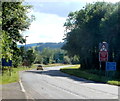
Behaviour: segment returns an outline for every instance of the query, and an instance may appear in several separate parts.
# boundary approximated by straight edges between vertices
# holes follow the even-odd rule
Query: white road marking
[[[23,92],[25,92],[25,90],[21,81],[20,79],[19,81],[22,93]]]

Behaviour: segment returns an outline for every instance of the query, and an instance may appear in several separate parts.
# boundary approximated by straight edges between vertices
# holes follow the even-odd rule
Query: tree
[[[41,51],[39,50],[35,47],[34,46],[35,52],[34,51],[36,58],[35,59],[35,63],[42,63],[46,64],[51,63],[59,63],[57,62],[62,63],[64,62],[64,57],[66,54],[67,53],[63,50],[58,48],[59,49],[49,48],[43,48],[43,50]],[[58,58],[59,61],[57,61]]]
[[[2,45],[3,53],[3,57],[7,58],[7,57],[11,58],[10,57],[8,54],[9,52],[12,56],[12,52],[16,50],[17,46],[16,42],[17,44],[17,42],[22,43],[26,42],[25,41],[20,33],[20,31],[25,31],[25,29],[27,29],[29,27],[30,23],[30,18],[27,17],[28,9],[30,9],[31,6],[26,6],[22,5],[22,2],[2,2]]]
[[[21,31],[25,31],[29,26],[32,20],[32,19],[27,16],[27,13],[29,13],[29,9],[32,7],[28,5],[23,5],[22,2],[2,2],[2,58],[5,58],[9,60],[10,59],[14,60],[15,56],[17,60],[18,54],[17,54],[19,50],[17,47],[17,42],[22,43],[26,42],[25,41],[25,40],[21,34],[20,33]]]
[[[30,50],[27,50],[26,55],[26,57],[25,57],[27,61],[29,68],[32,64],[33,62],[34,64],[35,56],[35,55],[32,49],[28,49]]]
[[[119,40],[120,38],[120,2],[119,2],[114,5],[113,6],[111,10],[110,8],[111,12],[107,12],[106,16],[105,14],[105,19],[101,21],[101,32],[103,36],[103,38],[107,43],[108,41],[109,47],[109,61],[113,61],[117,62],[117,69],[120,70],[120,61],[119,63],[120,59],[120,50],[119,52],[120,48],[120,44],[119,46],[120,40]]]
[[[43,63],[43,58],[41,52],[37,50],[38,51],[33,52],[35,53],[35,58],[36,56],[35,61],[34,63],[41,64]]]
[[[65,40],[66,44],[63,47],[63,49],[67,50],[70,56],[74,56],[77,55],[80,60],[80,61],[82,68],[87,69],[95,68],[99,67],[99,61],[98,57],[99,49],[98,47],[99,43],[104,41],[108,42],[110,46],[109,48],[110,52],[109,50],[110,57],[112,57],[113,59],[113,55],[114,53],[114,59],[115,57],[116,61],[119,61],[119,57],[118,53],[115,52],[115,50],[119,51],[118,45],[120,41],[118,39],[120,35],[119,34],[119,29],[120,24],[118,23],[119,19],[120,10],[119,9],[119,3],[115,4],[103,2],[97,2],[93,4],[87,4],[84,8],[79,11],[70,13],[64,25],[66,29],[66,36]],[[112,60],[110,59],[112,62],[113,60],[112,58]]]

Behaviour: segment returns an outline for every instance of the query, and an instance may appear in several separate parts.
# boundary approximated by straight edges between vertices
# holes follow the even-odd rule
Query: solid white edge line
[[[21,81],[20,79],[19,82],[21,87],[21,91],[24,92],[25,92],[25,90]]]

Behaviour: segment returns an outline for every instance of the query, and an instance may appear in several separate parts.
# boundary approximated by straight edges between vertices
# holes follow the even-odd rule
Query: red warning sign
[[[106,51],[100,51],[99,54],[99,61],[108,61],[108,52]]]

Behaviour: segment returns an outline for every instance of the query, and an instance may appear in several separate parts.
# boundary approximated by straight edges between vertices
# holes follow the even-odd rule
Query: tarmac
[[[0,85],[0,100],[3,101],[15,101],[20,100],[18,101],[22,100],[23,101],[23,100],[26,101],[27,101],[27,96],[26,98],[25,92],[22,91],[21,87],[19,82],[15,82],[15,83],[6,84],[2,85]]]

